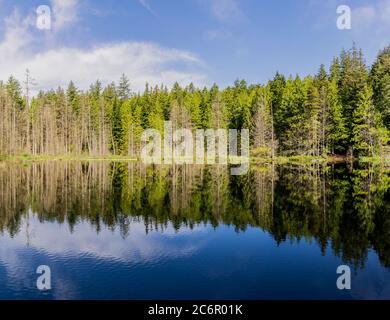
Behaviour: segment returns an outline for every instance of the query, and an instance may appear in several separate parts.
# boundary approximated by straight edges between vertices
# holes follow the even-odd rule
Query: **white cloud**
[[[78,17],[78,11],[79,9],[78,4],[78,0],[51,0],[52,6],[52,12],[54,20],[54,29],[59,30],[68,27],[77,21]]]
[[[374,26],[378,29],[381,30],[385,29],[389,33],[390,19],[390,0],[381,0],[373,4],[357,7],[352,9],[352,28],[362,29],[363,27],[365,28],[370,25]]]
[[[246,18],[244,14],[239,5],[237,0],[210,0],[206,3],[209,3],[212,14],[219,20],[223,22],[232,23],[238,22],[243,20]]]
[[[156,14],[147,1],[148,0],[139,0],[139,3],[149,11],[152,15],[156,15]]]
[[[178,62],[197,63],[197,58],[184,51],[163,48],[155,44],[138,42],[127,42],[115,44],[105,44],[86,50],[67,48],[55,49],[25,57],[17,65],[1,66],[3,72],[10,73],[14,72],[18,76],[22,75],[27,66],[39,83],[45,87],[55,87],[59,85],[66,85],[71,79],[83,88],[87,88],[91,82],[98,79],[106,84],[119,78],[122,73],[127,74],[134,88],[140,90],[144,88],[145,83],[156,84],[164,83],[171,86],[175,81],[182,82],[198,82],[203,80],[201,75],[177,71],[165,65]]]
[[[357,8],[353,11],[352,17],[354,25],[359,26],[366,26],[374,22],[376,18],[376,11],[374,7],[370,6],[365,6]]]
[[[14,10],[14,12],[4,20],[5,24],[5,33],[3,39],[0,43],[0,53],[3,61],[5,62],[5,58],[17,55],[21,50],[23,50],[32,43],[33,39],[31,33],[27,32],[29,27],[34,24],[31,16],[29,16],[22,18],[18,10]]]
[[[390,25],[390,0],[383,0],[379,5],[379,13],[381,21],[385,22],[388,25]]]
[[[21,18],[19,14],[16,12],[6,19],[4,38],[0,42],[0,69],[4,80],[12,74],[20,80],[24,79],[25,69],[29,68],[38,85],[36,89],[49,89],[67,85],[71,79],[82,89],[88,88],[91,83],[98,79],[105,84],[118,80],[123,72],[129,77],[133,90],[143,90],[146,82],[152,85],[164,84],[170,86],[176,81],[184,85],[193,82],[198,85],[206,85],[206,77],[202,72],[202,61],[189,51],[166,48],[154,43],[128,41],[117,43],[102,43],[86,49],[67,47],[58,47],[46,49],[38,43],[41,38],[36,36],[37,31],[33,29],[34,21],[31,17]],[[66,22],[72,21],[74,16],[66,12],[75,1],[69,0],[67,5],[62,5],[58,12],[63,12],[62,18],[56,18],[57,27],[63,27]]]
[[[209,40],[225,40],[231,37],[233,35],[228,31],[220,29],[214,29],[212,30],[208,30],[205,34],[206,38]]]
[[[354,41],[363,42],[375,43],[378,47],[382,48],[389,45],[390,41],[389,35],[390,33],[390,0],[381,0],[356,7],[352,7],[352,33]]]

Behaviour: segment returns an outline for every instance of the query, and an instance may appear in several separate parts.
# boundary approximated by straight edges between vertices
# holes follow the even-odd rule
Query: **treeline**
[[[355,156],[381,156],[389,140],[390,120],[390,46],[380,52],[374,64],[369,68],[365,63],[362,52],[355,47],[334,58],[328,72],[322,64],[315,76],[288,78],[278,73],[265,85],[249,85],[244,81],[237,80],[234,85],[221,90],[216,84],[209,88],[200,89],[191,84],[184,88],[176,84],[169,90],[163,86],[150,88],[147,84],[143,93],[132,93],[127,77],[123,74],[118,85],[113,83],[103,88],[101,82],[97,81],[86,91],[80,91],[72,81],[66,90],[60,89],[42,92],[30,99],[29,94],[32,88],[32,81],[28,72],[23,86],[12,76],[5,82],[0,82],[0,155],[78,155],[85,154],[94,156],[117,155],[139,156],[141,145],[141,134],[145,128],[155,128],[163,133],[164,121],[171,120],[175,128],[250,128],[252,156],[297,155],[320,156],[332,154]]]

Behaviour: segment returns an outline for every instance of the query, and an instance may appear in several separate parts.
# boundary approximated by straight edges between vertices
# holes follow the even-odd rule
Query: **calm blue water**
[[[313,177],[317,182],[308,182],[314,175],[300,181],[307,187],[301,190],[299,184],[283,184],[283,170],[277,172],[279,178],[269,181],[267,171],[251,181],[249,189],[227,176],[207,177],[195,174],[190,184],[185,186],[181,178],[176,186],[168,184],[167,176],[173,177],[172,171],[159,180],[153,172],[120,172],[123,182],[116,181],[117,167],[88,168],[85,172],[78,168],[59,168],[55,165],[50,168],[9,168],[0,173],[1,202],[0,265],[0,299],[386,299],[390,298],[390,272],[386,264],[388,257],[386,232],[390,231],[387,190],[382,189],[382,197],[375,200],[372,224],[368,229],[353,231],[355,218],[350,221],[348,216],[337,218],[333,215],[363,214],[352,208],[348,195],[351,186],[347,185],[342,199],[326,189],[331,189],[335,178],[322,190],[318,191],[322,177]],[[352,289],[340,291],[336,286],[336,269],[341,263],[352,267]],[[51,268],[52,289],[47,291],[37,290],[35,269],[41,264]],[[5,189],[5,183],[12,178],[16,182]],[[371,223],[366,215],[358,224]],[[320,201],[333,202],[326,206],[317,206]],[[368,238],[352,236],[364,231]],[[262,187],[256,192],[255,180]],[[343,184],[343,180],[337,183],[337,191]],[[343,233],[342,227],[353,228]],[[275,192],[267,192],[270,184]],[[251,201],[244,199],[251,192]],[[206,192],[210,182],[211,194]],[[210,197],[209,206],[204,205]],[[77,181],[71,181],[78,174]],[[291,201],[297,201],[292,208]],[[287,194],[295,191],[297,195]]]

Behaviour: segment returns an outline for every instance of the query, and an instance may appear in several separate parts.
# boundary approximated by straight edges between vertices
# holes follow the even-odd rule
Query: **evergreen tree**
[[[314,82],[313,79],[309,77],[305,79],[305,83],[307,94],[307,98],[305,102],[306,115],[302,115],[302,131],[307,134],[304,148],[306,153],[313,156],[319,156],[321,153],[320,145],[321,133],[320,112],[321,110],[321,101],[319,91]]]
[[[366,86],[368,73],[363,58],[362,52],[354,46],[350,51],[343,51],[341,55],[341,70],[339,84],[339,91],[343,109],[343,114],[349,138],[347,142],[351,148],[352,141],[351,140],[353,135],[352,131],[353,127],[353,116],[355,111],[358,107],[359,96]]]
[[[328,83],[326,102],[327,100],[328,115],[326,125],[325,143],[327,151],[333,154],[343,154],[346,150],[346,142],[348,137],[342,112],[342,107],[339,96],[338,91],[338,86],[335,78]]]
[[[130,84],[130,83],[128,79],[125,74],[121,74],[123,75],[121,76],[117,90],[117,93],[118,99],[122,102],[129,98],[131,93]]]
[[[24,100],[22,96],[22,91],[20,83],[17,79],[12,76],[10,76],[6,84],[6,86],[7,92],[13,103],[15,107],[21,110],[24,108]]]
[[[265,87],[260,87],[260,86],[255,89],[255,95],[253,101],[253,106],[254,114],[252,122],[252,144],[255,149],[253,154],[256,156],[266,155],[267,156],[272,156],[274,153],[274,138],[273,119],[271,105],[271,94],[269,86]]]
[[[325,70],[325,66],[322,64],[314,80],[314,84],[317,88],[319,97],[318,96],[319,101],[318,120],[318,137],[319,141],[318,150],[318,155],[324,155],[328,152],[327,145],[326,129],[329,121],[329,109],[327,95],[328,88],[329,78]]]
[[[372,67],[370,75],[370,81],[372,85],[373,89],[373,98],[374,104],[376,108],[382,115],[384,125],[390,130],[390,46],[389,46],[380,52],[377,58]]]
[[[151,109],[147,117],[148,117],[147,121],[149,125],[150,128],[152,128],[156,129],[160,131],[160,133],[163,133],[164,127],[164,107],[163,102],[160,98],[160,93],[157,88],[153,93],[152,96],[152,104]]]
[[[72,111],[77,113],[78,112],[80,107],[79,94],[78,90],[74,84],[71,80],[68,86],[66,95],[67,97],[67,102],[71,107]]]
[[[279,136],[281,151],[287,155],[296,155],[301,153],[303,154],[307,153],[307,146],[308,148],[306,132],[307,134],[307,115],[305,112],[306,98],[307,98],[305,85],[298,76],[294,79],[290,78],[286,81],[286,85],[283,91],[281,106],[279,112],[280,116],[279,125],[283,130]],[[284,110],[284,113],[280,112]]]
[[[286,81],[284,76],[277,72],[273,80],[269,82],[270,89],[271,93],[271,103],[273,112],[275,132],[278,138],[285,128],[285,124],[284,120],[285,110],[283,110],[282,99],[284,89],[286,85]]]
[[[354,152],[358,156],[374,156],[381,153],[381,148],[386,138],[383,130],[381,127],[381,120],[374,107],[372,98],[373,92],[370,86],[366,85],[358,95],[357,107],[353,114],[353,119],[352,136],[351,140]]]
[[[202,126],[202,117],[201,108],[202,98],[200,93],[198,89],[197,91],[192,83],[185,90],[184,104],[189,111],[190,111],[191,117],[191,121],[193,124],[195,129],[196,128],[201,128]]]
[[[329,79],[335,81],[337,84],[340,80],[340,78],[341,70],[340,61],[338,57],[335,57],[332,62],[330,68],[330,74]]]
[[[210,123],[209,123],[211,128],[222,129],[226,129],[228,126],[228,120],[225,105],[220,92],[216,92],[213,96],[211,104],[211,110]]]

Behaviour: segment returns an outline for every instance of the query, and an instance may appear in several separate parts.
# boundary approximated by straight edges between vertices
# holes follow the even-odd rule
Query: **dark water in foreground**
[[[144,167],[139,164],[96,162],[45,162],[26,166],[0,163],[0,299],[245,299],[390,299],[390,173],[379,166],[352,169],[345,166],[306,166],[252,167],[246,176],[230,176],[225,167],[182,166],[178,167]],[[352,268],[352,290],[342,291],[336,288],[336,269],[342,263]],[[52,276],[52,290],[40,291],[36,286],[38,265],[49,265]]]

